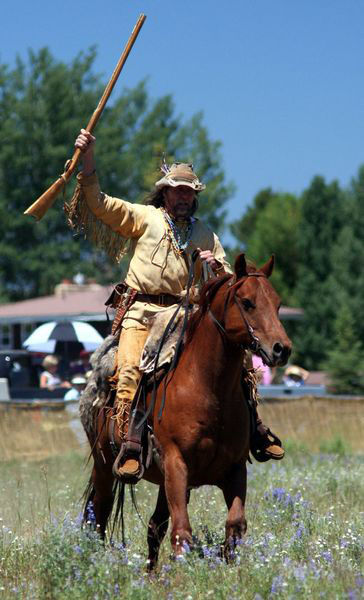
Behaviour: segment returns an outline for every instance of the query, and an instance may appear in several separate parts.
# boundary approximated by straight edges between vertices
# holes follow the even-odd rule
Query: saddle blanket
[[[116,361],[120,332],[107,336],[101,345],[92,355],[90,359],[92,370],[85,389],[80,398],[79,406],[80,418],[86,433],[93,431],[94,415],[97,409],[105,405],[109,397],[111,388],[109,380],[114,374],[116,366]],[[148,324],[149,333],[141,356],[140,369],[143,373],[152,373],[168,366],[173,359],[182,329],[185,315],[185,311],[182,306],[171,323],[170,322],[176,310],[175,305],[168,310],[164,310],[152,318]],[[168,325],[170,323],[168,334],[161,346],[161,341]],[[198,308],[195,306],[189,309],[189,316]]]

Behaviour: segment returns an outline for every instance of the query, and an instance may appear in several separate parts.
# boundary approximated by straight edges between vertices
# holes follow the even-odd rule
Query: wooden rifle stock
[[[25,210],[24,214],[34,216],[37,220],[41,219],[54,202],[59,193],[71,177],[76,167],[81,155],[81,150],[77,147],[71,159],[67,161],[64,173],[29,207]],[[92,132],[100,117],[117,80],[136,39],[143,24],[146,18],[145,14],[141,14],[132,32],[121,56],[97,106],[89,121],[86,130]]]

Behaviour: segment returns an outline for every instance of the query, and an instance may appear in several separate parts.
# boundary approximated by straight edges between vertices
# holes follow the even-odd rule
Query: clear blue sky
[[[321,174],[329,181],[336,178],[345,186],[364,160],[364,2],[357,0],[228,0],[185,0],[181,2],[170,0],[88,0],[14,0],[1,4],[1,62],[13,65],[16,55],[26,58],[28,48],[38,49],[47,45],[56,58],[70,62],[78,52],[96,43],[98,52],[95,68],[108,79],[140,13],[145,12],[147,19],[113,94],[119,93],[124,85],[131,87],[147,76],[149,93],[155,98],[172,93],[178,113],[186,118],[201,110],[211,138],[222,140],[223,165],[228,179],[235,182],[238,190],[228,206],[229,221],[239,218],[256,193],[264,187],[298,193],[306,187],[314,175]]]

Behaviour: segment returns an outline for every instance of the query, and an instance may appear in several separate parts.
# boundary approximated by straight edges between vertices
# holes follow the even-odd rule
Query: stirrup
[[[257,430],[251,440],[251,446],[250,451],[254,458],[259,462],[265,462],[271,459],[276,460],[280,460],[284,458],[284,451],[282,447],[282,443],[280,439],[267,427],[264,434],[260,434]],[[275,445],[281,448],[283,452],[281,456],[275,456],[267,451],[268,447]]]
[[[132,484],[136,484],[142,477],[144,473],[144,467],[142,461],[142,445],[137,442],[127,441],[121,444],[120,450],[113,464],[112,471],[114,476],[125,483]],[[128,459],[135,460],[138,464],[138,468],[136,472],[131,474],[121,472],[122,467]]]

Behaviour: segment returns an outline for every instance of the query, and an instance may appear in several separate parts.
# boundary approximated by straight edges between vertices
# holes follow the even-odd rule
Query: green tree
[[[300,221],[300,202],[295,196],[288,194],[276,194],[268,189],[262,191],[255,197],[254,204],[240,220],[232,224],[231,230],[245,246],[245,250],[249,258],[259,265],[266,261],[272,253],[276,259],[275,267],[272,277],[272,282],[285,304],[296,305],[295,294],[295,289],[297,282],[297,273],[299,265],[298,240],[298,229]]]
[[[80,237],[75,238],[67,227],[58,201],[39,223],[23,215],[23,211],[52,183],[63,169],[64,162],[73,152],[72,144],[81,126],[85,125],[97,104],[103,89],[101,78],[93,73],[94,49],[77,57],[68,65],[54,59],[47,48],[36,53],[30,51],[27,65],[19,59],[13,71],[5,65],[0,65],[0,134],[2,142],[0,150],[0,300],[14,300],[51,293],[55,284],[65,277],[71,278],[79,271],[104,283],[121,279],[120,267],[112,264],[104,254],[92,247]],[[141,201],[156,180],[163,151],[171,159],[194,162],[197,171],[207,184],[207,190],[201,196],[201,215],[218,231],[222,231],[224,224],[224,206],[232,191],[232,186],[226,183],[224,173],[220,166],[220,143],[210,140],[201,113],[184,122],[176,114],[171,96],[150,100],[144,81],[132,89],[126,89],[106,108],[97,128],[97,162],[102,187],[107,193],[134,201]],[[66,192],[66,199],[73,193],[71,183]]]
[[[274,198],[274,194],[271,188],[267,188],[260,191],[254,198],[251,206],[249,206],[244,214],[237,220],[230,225],[231,232],[244,248],[248,243],[250,238],[254,233],[257,219],[261,213],[266,207],[270,201]]]
[[[332,271],[332,251],[342,229],[344,221],[344,215],[345,197],[337,182],[327,184],[322,177],[315,177],[309,187],[302,195],[301,220],[298,230],[298,249],[300,257],[300,265],[298,273],[298,281],[295,292],[298,304],[304,309],[304,318],[298,330],[295,346],[296,358],[302,365],[311,370],[319,370],[325,361],[333,342],[334,334],[334,322],[336,318],[336,308],[333,299],[337,293],[339,283],[331,277]]]
[[[336,393],[351,394],[364,393],[364,349],[358,338],[354,322],[354,316],[348,304],[343,304],[337,314],[334,324],[334,334],[332,347],[328,352],[328,357],[324,366],[329,374],[333,388]]]
[[[353,178],[346,195],[344,225],[341,235],[338,239],[334,248],[333,263],[333,275],[345,291],[346,295],[345,300],[353,313],[355,329],[358,339],[364,340],[364,274],[364,245],[363,241],[364,223],[364,165],[359,169],[357,177]]]

